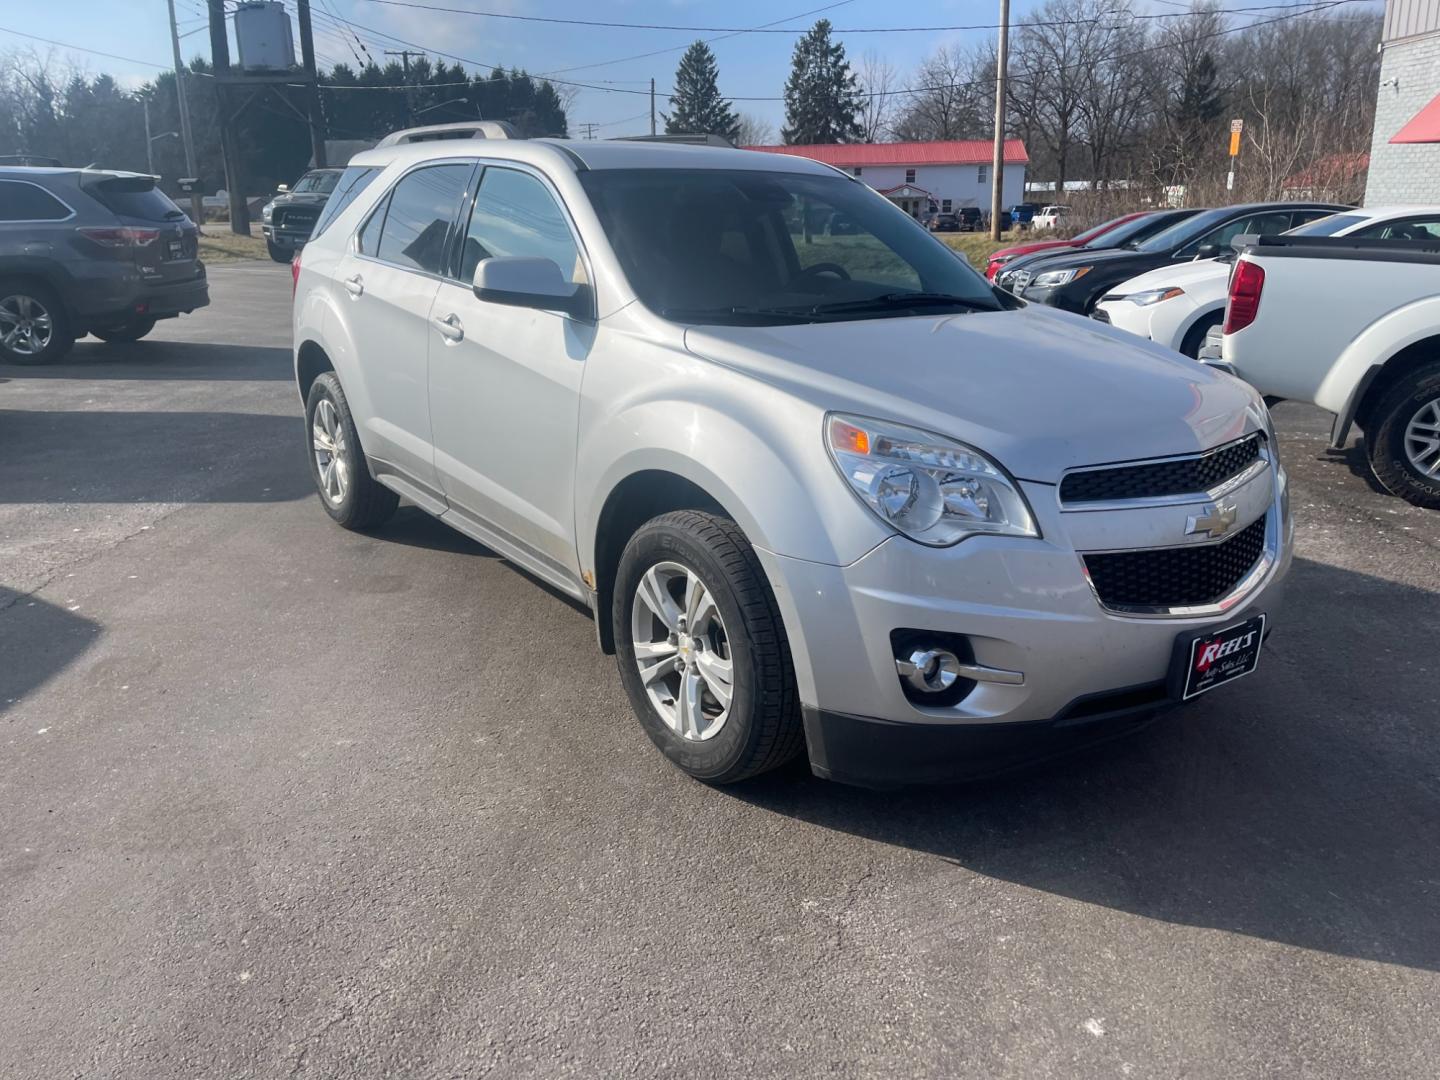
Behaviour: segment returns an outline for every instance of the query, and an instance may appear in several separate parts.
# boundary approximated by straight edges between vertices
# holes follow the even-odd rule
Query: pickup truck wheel
[[[93,329],[89,331],[97,338],[106,342],[135,342],[148,335],[155,326],[157,321],[153,318],[145,317],[134,319],[114,327]]]
[[[280,263],[288,263],[292,262],[294,253],[290,248],[280,246],[271,241],[267,240],[266,242],[268,254],[273,261]]]
[[[677,511],[652,519],[632,536],[621,557],[614,588],[611,614],[621,680],[646,733],[672,763],[693,777],[715,785],[737,782],[786,763],[802,749],[803,733],[789,646],[773,594],[745,534],[729,518],[697,511]]]
[[[35,365],[53,362],[69,352],[74,342],[74,336],[64,304],[53,290],[41,284],[28,281],[0,281],[0,360],[9,363]]]
[[[333,372],[324,372],[314,380],[307,399],[306,416],[312,476],[325,511],[338,523],[348,529],[362,530],[379,525],[391,517],[398,506],[399,495],[372,479],[343,390]]]
[[[1193,359],[1198,359],[1200,351],[1204,345],[1208,334],[1211,328],[1220,325],[1223,320],[1223,311],[1203,318],[1190,328],[1182,342],[1180,351]]]
[[[1427,365],[1408,375],[1389,390],[1372,414],[1376,419],[1373,429],[1365,432],[1368,456],[1375,476],[1388,491],[1424,508],[1440,509],[1440,363]]]

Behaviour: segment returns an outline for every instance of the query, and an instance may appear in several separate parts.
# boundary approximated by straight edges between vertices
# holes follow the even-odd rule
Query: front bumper
[[[1204,496],[1189,504],[1096,512],[1061,512],[1054,486],[1021,482],[1041,528],[1043,539],[974,537],[952,548],[934,550],[894,536],[845,568],[759,552],[784,616],[805,715],[811,766],[818,775],[873,786],[969,777],[995,771],[1138,726],[1149,715],[1172,703],[1165,688],[1177,636],[1230,625],[1262,611],[1275,618],[1291,554],[1292,529],[1282,473],[1266,470],[1260,505],[1250,505],[1271,515],[1273,558],[1246,591],[1221,611],[1194,617],[1120,615],[1102,608],[1087,579],[1079,551],[1112,548],[1098,538],[1172,528],[1205,506]],[[907,699],[896,671],[893,629],[963,635],[976,666],[1024,674],[1024,682],[980,681],[956,706],[926,707]],[[1132,543],[1136,548],[1171,544],[1158,535]]]
[[[278,247],[293,248],[297,249],[303,247],[309,238],[311,230],[289,230],[282,228],[278,228],[272,224],[263,224],[262,233],[268,242]]]

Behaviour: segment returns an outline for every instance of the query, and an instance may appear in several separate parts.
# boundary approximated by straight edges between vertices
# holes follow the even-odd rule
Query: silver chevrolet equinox
[[[350,162],[295,268],[295,368],[320,504],[347,529],[375,527],[405,498],[589,607],[640,722],[659,749],[684,772],[713,784],[740,781],[806,752],[815,774],[870,787],[983,775],[1137,727],[1161,710],[1255,671],[1292,551],[1286,483],[1265,404],[1239,380],[1095,322],[1003,295],[915,221],[861,182],[806,159],[688,144],[516,140],[499,124],[398,131]]]

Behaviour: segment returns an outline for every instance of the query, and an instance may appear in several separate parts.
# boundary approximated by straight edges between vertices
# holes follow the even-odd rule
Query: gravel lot
[[[258,263],[214,271],[213,306],[130,347],[84,341],[62,367],[0,369],[0,1077],[20,1078],[622,1076],[1433,1077],[1440,1052],[1440,671],[1440,517],[1374,492],[1353,452],[1328,453],[1322,414],[1291,405],[1278,408],[1300,527],[1288,604],[1257,674],[1124,742],[1003,783],[882,795],[844,788],[794,770],[725,792],[674,772],[642,735],[586,616],[479,547],[410,509],[373,537],[335,528],[311,495],[290,365],[288,268]]]

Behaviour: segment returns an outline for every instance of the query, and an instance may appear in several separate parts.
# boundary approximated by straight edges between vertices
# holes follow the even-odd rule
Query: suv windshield
[[[1337,214],[1319,218],[1289,231],[1286,235],[1327,237],[1336,235],[1340,231],[1365,222],[1370,219],[1363,215],[1351,214]]]
[[[294,193],[319,193],[328,194],[332,192],[341,174],[337,171],[310,172],[301,177],[290,191]]]
[[[983,278],[909,216],[860,183],[845,178],[753,170],[587,170],[580,177],[631,285],[648,308],[680,321],[760,324],[888,317],[926,312],[999,310],[1002,306]]]

